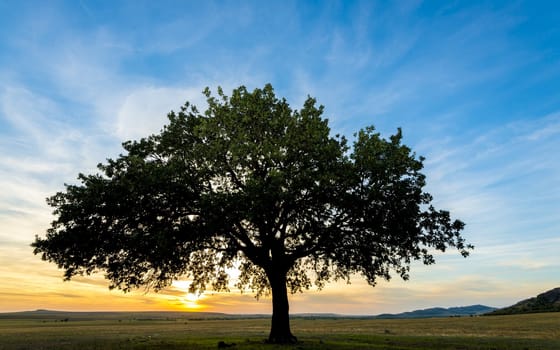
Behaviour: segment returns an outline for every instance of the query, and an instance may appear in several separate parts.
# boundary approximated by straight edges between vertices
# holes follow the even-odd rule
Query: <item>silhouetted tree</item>
[[[187,102],[179,112],[168,113],[169,122],[158,135],[124,143],[125,154],[98,165],[100,173],[92,175],[79,174],[80,185],[70,185],[47,200],[56,217],[45,238],[35,237],[34,253],[64,269],[66,279],[103,270],[112,287],[125,290],[145,285],[159,290],[181,275],[192,279],[191,292],[201,291],[210,286],[216,290],[228,290],[228,268],[236,267],[241,271],[237,286],[252,289],[258,296],[271,291],[273,308],[270,342],[284,343],[297,341],[290,331],[288,294],[308,289],[314,284],[320,288],[329,280],[349,280],[352,274],[362,274],[372,286],[379,277],[389,280],[391,271],[408,280],[411,260],[421,260],[427,265],[435,262],[430,248],[441,251],[454,246],[466,257],[470,248],[460,233],[465,225],[431,206],[432,196],[424,191],[423,160],[401,143],[401,130],[386,141],[371,126],[358,132],[350,148],[345,137],[331,136],[327,120],[322,118],[323,106],[317,107],[315,99],[308,97],[300,111],[291,109],[285,99],[278,99],[270,85],[250,92],[242,85],[228,98],[219,87],[217,98],[205,89],[208,106],[203,114]]]

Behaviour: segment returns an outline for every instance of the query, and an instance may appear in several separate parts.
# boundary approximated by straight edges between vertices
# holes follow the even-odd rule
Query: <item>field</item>
[[[20,316],[1,315],[0,320],[0,350],[29,349],[217,349],[220,341],[230,344],[232,349],[396,349],[510,350],[560,349],[560,313],[549,313],[507,316],[387,320],[340,318],[297,318],[292,320],[292,330],[301,342],[292,346],[275,346],[264,344],[270,324],[267,318],[248,318],[220,319],[215,316],[207,317],[183,316],[179,314],[133,314],[114,313],[110,314],[68,314]]]

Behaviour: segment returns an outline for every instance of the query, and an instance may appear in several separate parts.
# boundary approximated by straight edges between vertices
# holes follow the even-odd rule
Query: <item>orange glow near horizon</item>
[[[179,291],[184,292],[184,295],[180,296],[178,299],[182,304],[184,308],[194,311],[203,311],[206,306],[199,302],[206,297],[204,293],[197,294],[189,292],[190,281],[186,281],[176,280],[178,281],[173,281],[171,287]]]
[[[208,291],[199,295],[189,292],[190,280],[176,280],[168,287],[157,292],[145,289],[133,290],[128,293],[108,289],[108,282],[101,273],[88,276],[77,276],[70,281],[62,281],[62,271],[52,264],[48,264],[31,254],[28,249],[15,250],[9,247],[0,247],[0,275],[3,282],[0,286],[0,313],[44,309],[64,311],[111,311],[134,312],[138,311],[213,312],[232,314],[270,314],[272,307],[270,296],[258,299],[249,291],[242,292],[232,286],[231,292]],[[480,285],[480,277],[476,274],[464,275],[457,279],[446,281],[422,277],[428,267],[416,266],[416,278],[406,282],[396,279],[390,282],[381,281],[374,289],[357,275],[350,287],[343,281],[330,283],[320,291],[314,289],[289,296],[291,313],[317,313],[368,314],[393,313],[438,306],[446,307],[481,303],[500,307],[510,305],[524,297],[534,295],[540,291],[550,289],[550,285],[532,283],[520,284],[515,290],[496,282],[488,285],[487,289],[473,289],[472,285]],[[443,277],[451,268],[445,265],[436,265],[429,268],[440,272]],[[19,261],[13,257],[19,254]],[[231,278],[235,280],[235,270]]]

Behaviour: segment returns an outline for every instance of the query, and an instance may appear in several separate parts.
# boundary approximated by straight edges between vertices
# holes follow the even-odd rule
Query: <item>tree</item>
[[[203,114],[187,102],[178,113],[169,112],[169,121],[158,135],[123,143],[125,154],[98,165],[99,173],[91,175],[79,174],[79,185],[66,185],[65,190],[47,199],[56,217],[44,238],[35,237],[34,253],[64,269],[64,279],[103,270],[112,287],[127,291],[141,285],[159,290],[181,275],[192,279],[191,292],[202,291],[211,286],[214,290],[228,290],[228,268],[240,269],[239,288],[251,288],[256,294],[271,293],[273,309],[269,342],[284,343],[297,341],[290,331],[288,292],[300,292],[315,285],[321,288],[329,280],[350,280],[351,275],[360,274],[373,286],[380,277],[389,280],[393,272],[408,280],[411,261],[420,259],[426,264],[434,263],[433,251],[455,246],[464,257],[472,247],[460,236],[465,224],[450,218],[449,212],[436,210],[431,204],[432,196],[424,191],[423,159],[401,143],[401,130],[386,140],[371,126],[359,131],[351,148],[345,137],[331,135],[327,120],[322,118],[323,106],[316,107],[316,99],[308,97],[300,111],[291,109],[285,99],[277,99],[271,85],[250,92],[242,85],[228,97],[219,87],[217,98],[205,89],[208,106]]]

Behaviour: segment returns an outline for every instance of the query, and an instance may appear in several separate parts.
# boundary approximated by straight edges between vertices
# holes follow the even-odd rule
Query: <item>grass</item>
[[[267,336],[270,324],[269,319],[201,319],[177,318],[143,319],[123,317],[119,319],[114,315],[106,318],[72,319],[72,314],[65,318],[0,318],[0,350],[25,349],[110,349],[217,349],[220,341],[237,344],[231,349],[292,349],[296,350],[319,349],[393,349],[505,350],[560,349],[560,313],[537,314],[479,317],[388,320],[348,319],[322,319],[298,318],[292,320],[292,329],[301,342],[292,346],[267,345],[262,342]]]

